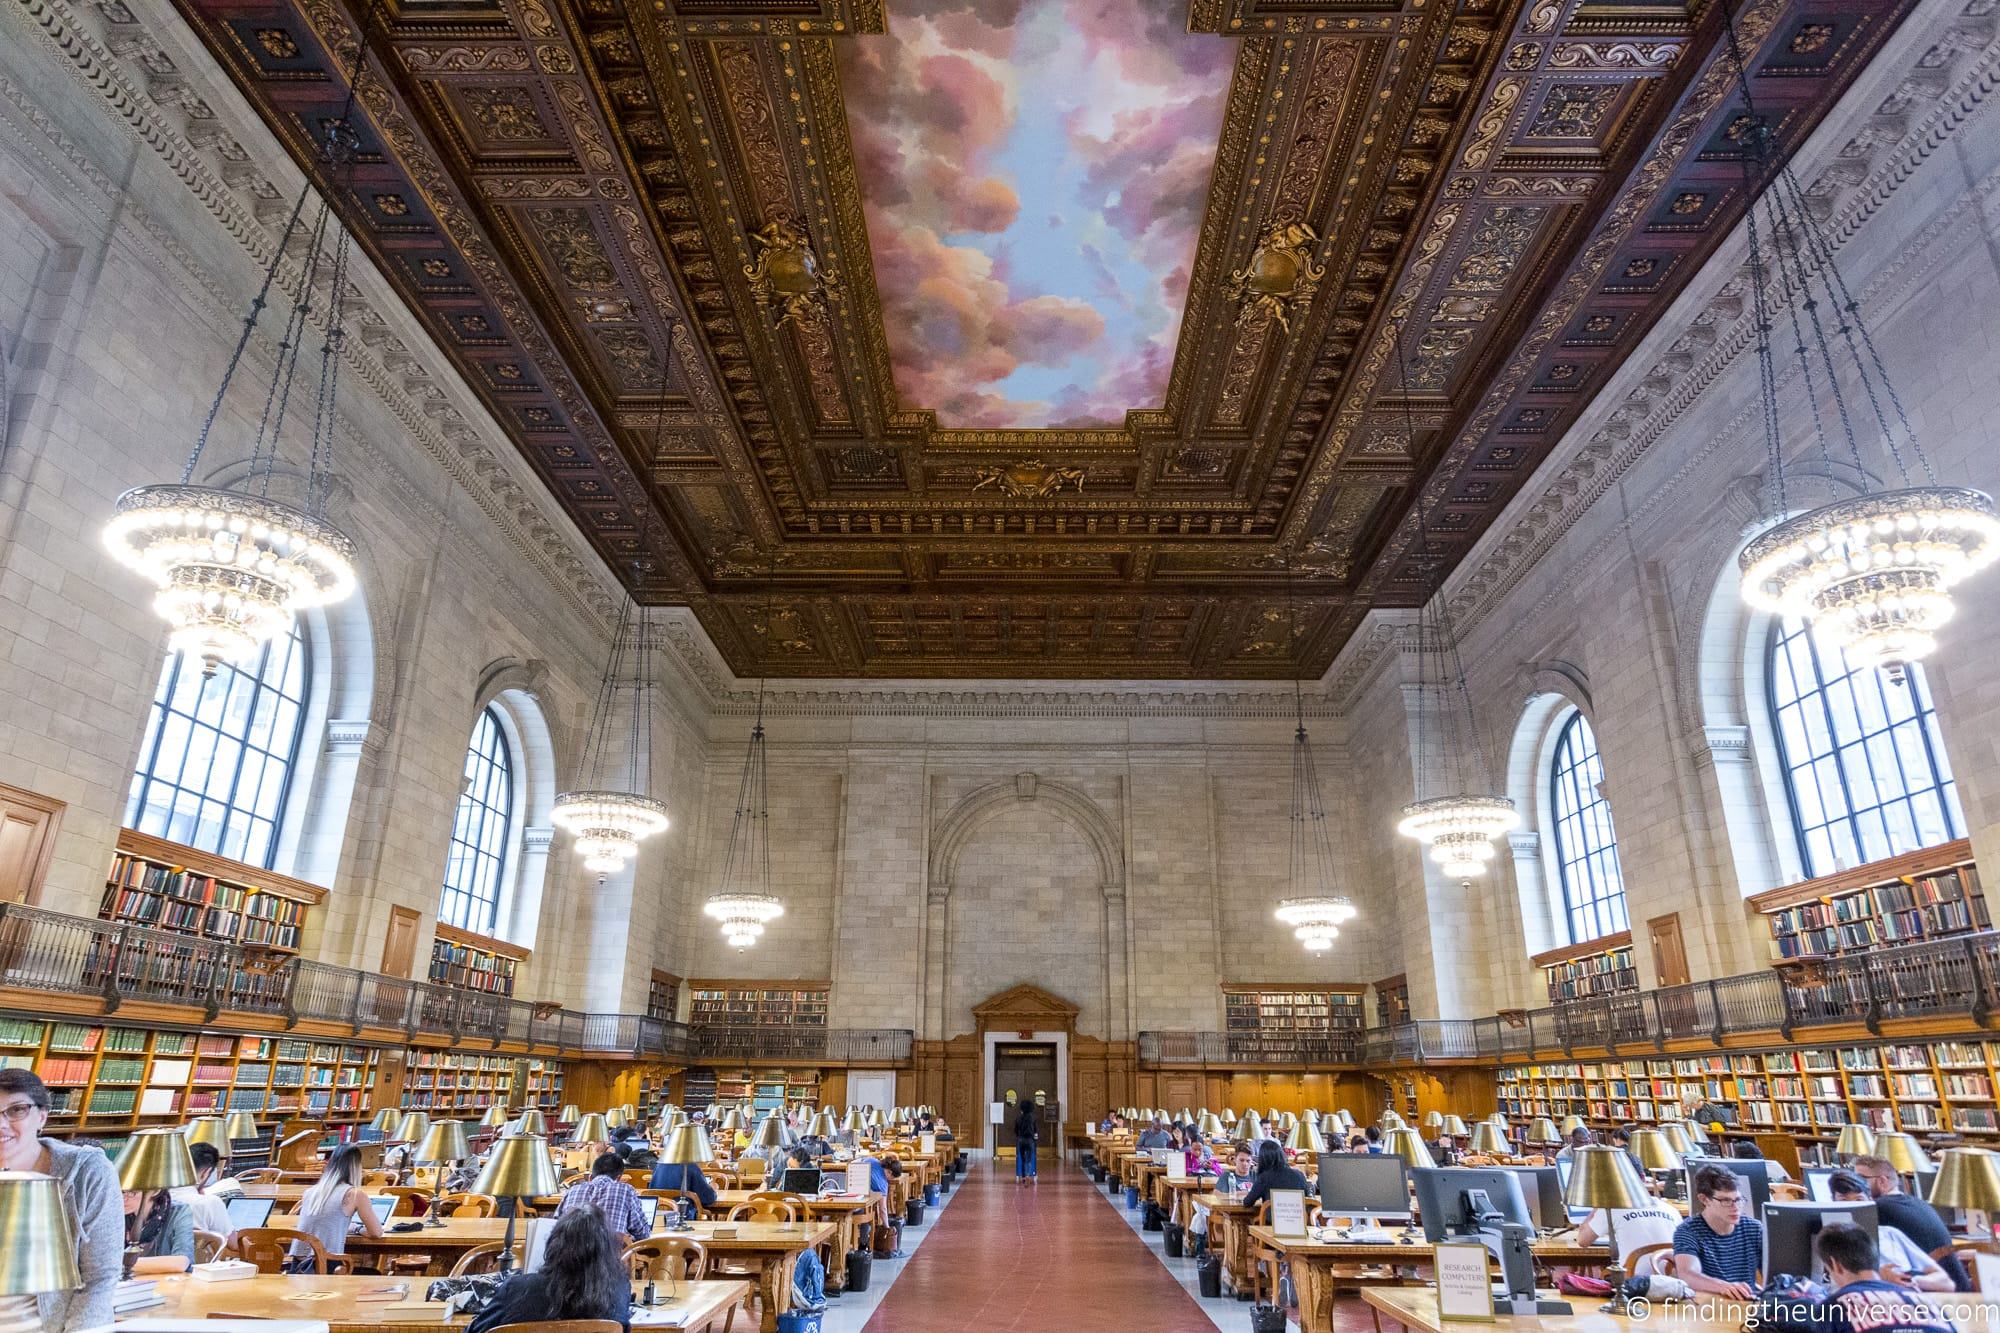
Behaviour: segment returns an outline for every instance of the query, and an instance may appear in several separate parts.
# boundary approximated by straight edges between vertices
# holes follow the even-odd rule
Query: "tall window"
[[[513,761],[506,737],[493,706],[482,711],[465,758],[461,791],[456,807],[438,917],[453,926],[481,933],[492,933],[497,923],[503,875],[513,820]]]
[[[1620,932],[1629,927],[1625,894],[1610,807],[1601,790],[1603,769],[1595,737],[1583,714],[1573,712],[1559,733],[1551,770],[1551,802],[1559,877],[1571,942],[1581,942]]]
[[[1853,666],[1839,649],[1817,645],[1804,623],[1787,619],[1774,626],[1768,663],[1770,696],[1795,831],[1809,878],[1963,836],[1964,820],[1922,668],[1912,664],[1899,684],[1877,668]]]
[[[164,662],[130,789],[125,823],[139,831],[261,866],[272,865],[291,775],[297,760],[309,683],[309,656],[302,628],[295,618],[290,634],[269,641],[252,663],[218,665],[212,676],[204,676],[200,664],[175,651]]]

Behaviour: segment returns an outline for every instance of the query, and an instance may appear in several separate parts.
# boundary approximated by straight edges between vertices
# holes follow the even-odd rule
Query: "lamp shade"
[[[500,1137],[473,1185],[471,1192],[503,1198],[517,1198],[550,1195],[558,1192],[560,1180],[544,1136],[537,1134],[516,1134]]]
[[[1378,1119],[1378,1125],[1385,1133],[1392,1129],[1404,1126],[1406,1122],[1401,1115],[1392,1109],[1386,1109]]]
[[[660,1156],[660,1160],[667,1163],[684,1164],[700,1164],[712,1161],[713,1153],[706,1134],[702,1128],[692,1122],[685,1122],[674,1130]]]
[[[1286,1111],[1281,1113],[1277,1120],[1276,1128],[1282,1133],[1289,1134],[1299,1122],[1299,1118],[1294,1112]]]
[[[1254,1112],[1246,1111],[1234,1127],[1233,1136],[1237,1141],[1254,1142],[1265,1137],[1263,1125]]]
[[[259,1136],[256,1120],[253,1113],[243,1110],[229,1111],[226,1122],[226,1134],[230,1142],[255,1139]],[[228,1155],[228,1148],[223,1148],[224,1154]]]
[[[602,1114],[602,1118],[607,1128],[621,1128],[633,1122],[623,1107],[613,1107]]]
[[[1192,1114],[1189,1109],[1184,1107],[1178,1113],[1176,1117],[1176,1123],[1193,1123],[1193,1118]]]
[[[542,1110],[531,1108],[523,1111],[520,1117],[519,1132],[524,1135],[546,1136],[547,1131],[546,1118]]]
[[[503,1127],[507,1119],[505,1108],[498,1104],[492,1104],[487,1107],[479,1122],[482,1127],[496,1129]],[[377,1129],[383,1128],[378,1122]]]
[[[1296,1120],[1284,1145],[1290,1151],[1316,1154],[1327,1152],[1327,1145],[1317,1124],[1307,1120]]]
[[[1445,1135],[1455,1138],[1462,1138],[1467,1136],[1469,1131],[1465,1122],[1461,1117],[1455,1114],[1448,1114],[1442,1117],[1442,1130]]]
[[[1842,1125],[1834,1152],[1837,1157],[1850,1157],[1874,1154],[1876,1137],[1871,1127],[1860,1124]]]
[[[1336,1113],[1339,1120],[1344,1128],[1350,1130],[1355,1127],[1356,1121],[1350,1110],[1341,1107]]]
[[[1642,1126],[1631,1133],[1630,1154],[1643,1170],[1665,1172],[1681,1167],[1680,1154],[1675,1151],[1662,1129]]]
[[[1931,1159],[1913,1135],[1902,1132],[1883,1132],[1876,1136],[1875,1154],[1889,1161],[1898,1173],[1907,1175],[1931,1168]]]
[[[1432,1110],[1424,1115],[1423,1123],[1426,1128],[1437,1130],[1444,1124],[1445,1118],[1443,1112]]]
[[[1385,1151],[1400,1157],[1411,1168],[1432,1168],[1435,1162],[1417,1130],[1406,1125],[1400,1124],[1388,1131],[1384,1143]]]
[[[223,1117],[217,1116],[202,1116],[190,1120],[184,1130],[186,1140],[190,1149],[197,1144],[207,1144],[225,1157],[230,1153],[230,1142]]]
[[[1572,1114],[1565,1117],[1560,1126],[1562,1135],[1567,1138],[1573,1135],[1576,1130],[1587,1128],[1585,1121],[1578,1115]]]
[[[1974,1210],[1990,1214],[2000,1213],[2000,1155],[1983,1148],[1958,1147],[1945,1149],[1938,1158],[1938,1174],[1929,1200],[1934,1207]],[[0,1226],[0,1242],[4,1242],[7,1232]]]
[[[370,1126],[376,1132],[387,1135],[394,1130],[400,1119],[400,1112],[393,1108],[379,1108],[374,1116]]]
[[[1474,1152],[1494,1156],[1507,1155],[1511,1148],[1501,1127],[1489,1121],[1482,1121],[1472,1127],[1471,1148]]]
[[[739,1109],[732,1107],[723,1116],[717,1128],[732,1134],[743,1128],[744,1120],[742,1113]]]
[[[426,1112],[411,1110],[403,1114],[392,1136],[396,1140],[414,1144],[421,1142],[429,1127],[429,1118]]]
[[[433,1164],[461,1161],[473,1155],[463,1125],[456,1120],[442,1120],[431,1123],[414,1154],[416,1162]]]
[[[813,1136],[819,1138],[827,1138],[838,1132],[838,1126],[832,1111],[822,1110],[815,1115],[810,1123],[808,1132]]]
[[[606,1115],[595,1112],[583,1115],[577,1122],[573,1137],[575,1141],[582,1143],[604,1143],[609,1141],[609,1127]]]
[[[1531,1145],[1544,1146],[1560,1145],[1563,1141],[1563,1135],[1550,1117],[1537,1117],[1528,1126],[1524,1141]]]
[[[1684,1157],[1693,1153],[1694,1144],[1683,1122],[1676,1120],[1666,1122],[1660,1126],[1660,1131],[1667,1143],[1677,1155]]]
[[[1698,1120],[1690,1119],[1685,1122],[1688,1135],[1696,1145],[1708,1146],[1712,1144],[1712,1139],[1703,1123]]]
[[[1200,1134],[1206,1139],[1216,1139],[1222,1137],[1226,1131],[1221,1119],[1212,1112],[1203,1112],[1197,1127]]]
[[[1610,1209],[1635,1208],[1650,1204],[1651,1196],[1623,1149],[1602,1145],[1575,1147],[1566,1200],[1570,1206]]]
[[[783,1125],[778,1115],[774,1111],[759,1122],[752,1136],[753,1147],[774,1148],[782,1147],[784,1142]]]
[[[148,1192],[195,1185],[195,1172],[183,1132],[177,1128],[148,1128],[135,1131],[119,1154],[116,1164],[122,1191]]]
[[[573,1125],[577,1123],[581,1117],[580,1107],[573,1103],[567,1103],[562,1106],[558,1114],[558,1118],[561,1122]]]
[[[842,1132],[859,1134],[866,1129],[866,1120],[862,1112],[857,1109],[850,1109],[842,1123]]]
[[[83,1284],[73,1248],[74,1228],[62,1201],[58,1179],[32,1172],[0,1171],[0,1297],[24,1296],[77,1289]]]

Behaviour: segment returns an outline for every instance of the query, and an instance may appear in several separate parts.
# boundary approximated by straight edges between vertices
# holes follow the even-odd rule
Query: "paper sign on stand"
[[[989,1123],[996,1124],[1004,1124],[1008,1120],[1006,1102],[990,1102]]]
[[[858,1159],[847,1167],[846,1176],[847,1193],[852,1197],[859,1198],[867,1195],[872,1189],[870,1162]]]
[[[1278,1236],[1288,1238],[1304,1238],[1308,1235],[1305,1206],[1305,1192],[1298,1190],[1271,1190],[1269,1194],[1271,1205],[1271,1229]]]
[[[1489,1265],[1489,1252],[1483,1243],[1440,1242],[1433,1245],[1434,1270],[1440,1319],[1491,1322],[1495,1320]]]
[[[936,1135],[932,1133],[927,1133],[920,1136],[919,1145],[919,1153],[927,1156],[936,1152]]]
[[[1187,1164],[1185,1152],[1176,1150],[1169,1152],[1166,1161],[1166,1178],[1171,1181],[1179,1181],[1187,1179]]]

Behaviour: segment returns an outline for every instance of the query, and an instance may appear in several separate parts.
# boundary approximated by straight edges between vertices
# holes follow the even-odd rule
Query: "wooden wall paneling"
[[[0,782],[0,902],[19,902],[31,905],[38,903],[66,803]]]

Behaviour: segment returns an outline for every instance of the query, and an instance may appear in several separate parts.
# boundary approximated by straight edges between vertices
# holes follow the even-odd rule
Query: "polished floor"
[[[969,1169],[947,1207],[927,1229],[920,1246],[905,1263],[865,1326],[868,1333],[997,1333],[1002,1330],[1068,1331],[1119,1327],[1158,1333],[1212,1333],[1218,1326],[1121,1215],[1103,1191],[1073,1165],[1047,1162],[1037,1187],[1016,1186],[1010,1165],[998,1170],[985,1158]],[[1248,1315],[1238,1306],[1230,1328],[1247,1328]]]

